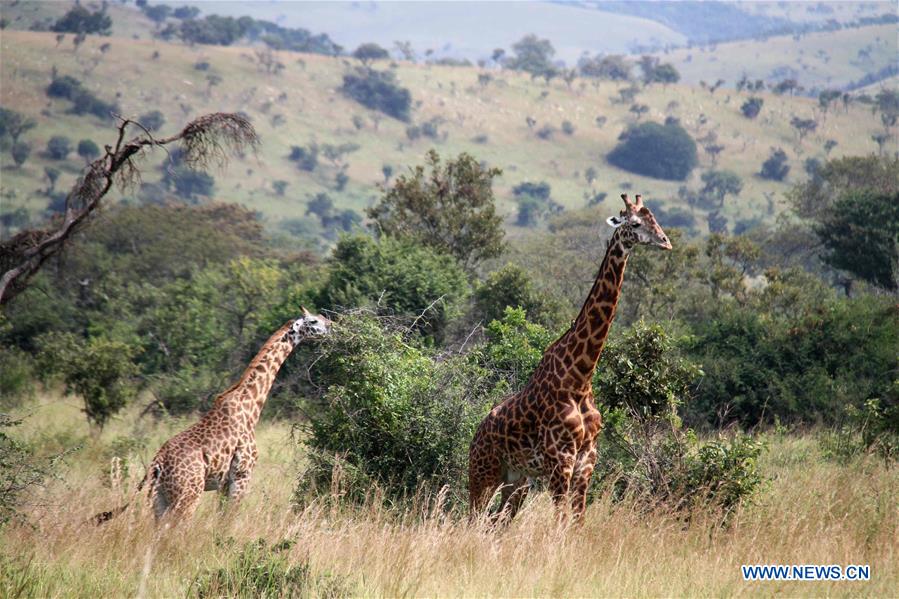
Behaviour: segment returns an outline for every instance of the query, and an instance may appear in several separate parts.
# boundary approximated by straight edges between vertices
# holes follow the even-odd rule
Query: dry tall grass
[[[773,437],[764,465],[770,482],[756,504],[737,511],[728,527],[707,515],[687,523],[664,513],[644,513],[632,504],[601,499],[589,508],[582,528],[558,529],[547,496],[537,495],[508,529],[495,534],[426,507],[404,510],[373,505],[357,509],[313,505],[301,513],[292,511],[290,501],[301,454],[285,424],[263,424],[260,428],[261,458],[250,497],[238,509],[222,511],[210,492],[194,520],[156,541],[148,509],[141,504],[99,529],[84,522],[94,513],[119,503],[142,473],[132,468],[127,481],[117,487],[108,486],[108,462],[103,461],[111,440],[128,434],[147,437],[146,456],[177,424],[151,425],[141,421],[117,422],[98,439],[87,438],[73,406],[50,400],[37,408],[22,435],[49,448],[79,440],[86,446],[71,459],[62,481],[53,483],[26,508],[30,524],[11,526],[0,532],[0,596],[19,596],[168,597],[189,595],[207,572],[231,566],[242,547],[262,537],[271,546],[288,539],[294,544],[279,554],[287,563],[307,565],[312,575],[306,592],[315,597],[339,589],[357,596],[654,596],[759,594],[889,596],[899,587],[899,556],[897,552],[899,474],[870,459],[843,466],[821,461],[812,437]],[[819,564],[871,564],[870,582],[743,582],[739,565],[748,563]]]

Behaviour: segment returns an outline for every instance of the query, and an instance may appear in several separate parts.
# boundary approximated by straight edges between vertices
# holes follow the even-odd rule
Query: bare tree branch
[[[0,305],[7,303],[26,288],[29,281],[39,270],[46,260],[58,253],[69,238],[86,224],[114,183],[123,188],[135,185],[140,179],[140,173],[135,161],[145,150],[180,142],[185,163],[191,167],[205,168],[213,164],[223,166],[229,154],[241,152],[245,148],[255,149],[258,144],[258,137],[252,125],[245,117],[230,113],[215,113],[202,116],[191,122],[178,134],[157,140],[138,122],[120,117],[115,147],[107,145],[105,154],[87,166],[82,176],[67,196],[65,212],[61,219],[50,228],[24,230],[0,245]],[[125,142],[126,129],[131,124],[143,130],[142,134]]]

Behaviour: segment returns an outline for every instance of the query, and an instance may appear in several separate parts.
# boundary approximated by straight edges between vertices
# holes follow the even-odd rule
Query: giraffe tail
[[[101,525],[123,513],[131,503],[131,499],[124,504],[111,510],[98,513],[91,518],[89,522],[97,526]],[[160,466],[154,462],[149,467],[144,477],[137,486],[134,495],[140,492],[148,481],[151,481],[151,489],[158,479],[160,472]]]

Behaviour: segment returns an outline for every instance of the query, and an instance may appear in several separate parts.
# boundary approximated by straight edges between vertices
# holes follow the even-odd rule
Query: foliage
[[[507,307],[524,309],[532,321],[551,328],[561,320],[562,308],[559,302],[548,294],[538,290],[526,271],[518,265],[508,263],[502,268],[491,273],[476,289],[474,294],[475,308],[482,322],[487,323],[502,319]]]
[[[150,131],[153,132],[160,130],[165,123],[165,118],[162,112],[158,110],[154,110],[141,115],[138,119],[139,122]]]
[[[528,72],[533,76],[542,76],[546,73],[555,70],[551,60],[556,51],[549,40],[539,38],[533,34],[528,34],[511,46],[516,55],[506,58],[504,64],[506,68]]]
[[[438,341],[442,339],[451,321],[461,313],[462,304],[469,294],[469,287],[465,273],[453,257],[408,239],[400,239],[384,236],[377,242],[366,236],[356,235],[341,238],[328,261],[330,267],[327,278],[318,295],[317,304],[337,308],[370,306],[384,312],[415,319],[414,329],[428,336],[432,336]]]
[[[111,34],[112,20],[105,12],[105,8],[97,11],[93,12],[78,4],[76,4],[64,15],[57,20],[51,27],[51,31],[63,33],[94,34],[107,35]]]
[[[889,195],[863,189],[849,193],[832,204],[822,215],[816,229],[817,236],[828,252],[822,257],[826,263],[835,268],[848,271],[858,278],[888,290],[896,290],[899,286],[899,192]]]
[[[314,171],[318,165],[319,148],[317,144],[313,143],[308,146],[300,146],[296,145],[292,146],[288,159],[297,163],[300,169],[309,172]]]
[[[721,171],[713,170],[702,174],[701,179],[704,185],[701,191],[702,194],[717,203],[719,207],[723,206],[724,200],[727,195],[731,195],[738,196],[742,190],[743,184],[741,179],[736,173],[726,170]]]
[[[57,455],[47,459],[38,459],[29,447],[14,439],[9,433],[12,428],[21,424],[22,420],[15,420],[6,414],[0,413],[0,528],[12,520],[22,517],[19,511],[23,499],[30,493],[43,484],[45,480],[53,475],[53,469],[62,456]]]
[[[410,120],[411,96],[409,90],[400,86],[396,81],[394,74],[388,71],[381,72],[370,69],[365,69],[344,75],[343,84],[340,88],[341,93],[368,108],[381,112],[406,123]]]
[[[72,149],[71,141],[68,137],[62,136],[53,136],[48,140],[46,150],[49,157],[55,160],[65,160]]]
[[[516,224],[525,227],[535,226],[540,218],[561,213],[564,208],[551,198],[551,186],[547,183],[542,181],[537,183],[531,182],[524,182],[517,185],[512,189],[518,206]]]
[[[36,376],[33,361],[27,353],[16,347],[6,347],[0,346],[0,410],[11,408],[18,404],[22,399],[32,396],[34,392],[34,383]]]
[[[586,77],[615,80],[620,81],[626,81],[630,79],[632,66],[624,56],[618,55],[603,55],[599,54],[594,57],[582,57],[578,63],[578,70],[581,75]]]
[[[28,143],[21,141],[13,144],[11,148],[11,155],[17,167],[21,167],[27,160],[31,152],[31,147]]]
[[[353,51],[352,56],[361,62],[364,66],[369,66],[372,62],[389,58],[389,54],[387,50],[375,43],[363,43]]]
[[[102,337],[95,337],[83,341],[69,333],[48,333],[37,340],[42,349],[42,362],[48,372],[56,371],[61,375],[68,393],[77,393],[84,400],[84,411],[88,420],[102,428],[108,420],[123,408],[129,400],[135,396],[137,390],[132,379],[138,372],[133,360],[137,353],[134,347],[126,343]]]
[[[80,81],[73,77],[66,75],[54,78],[47,88],[46,92],[49,97],[68,99],[72,104],[72,112],[78,115],[91,114],[101,119],[112,119],[112,113],[117,113],[121,110],[116,104],[106,102],[100,99],[82,85]]]
[[[763,99],[759,97],[749,97],[741,106],[741,111],[744,116],[750,119],[755,119],[759,114],[764,103]]]
[[[759,174],[764,179],[779,181],[784,181],[791,167],[787,164],[788,160],[786,153],[780,148],[772,148],[771,154],[763,163]]]
[[[696,144],[687,132],[677,123],[662,125],[655,123],[643,123],[629,127],[620,138],[620,142],[608,156],[608,161],[615,166],[634,173],[661,179],[684,180],[698,163]]]
[[[78,142],[77,151],[78,155],[83,158],[88,162],[96,158],[100,155],[100,150],[96,143],[89,139],[83,139]]]
[[[502,173],[499,169],[482,167],[471,155],[464,153],[442,165],[436,151],[431,150],[427,155],[425,166],[416,166],[409,175],[400,175],[375,205],[367,210],[367,216],[373,220],[373,226],[379,235],[409,238],[451,255],[468,268],[473,268],[485,259],[499,256],[504,249],[502,219],[496,212],[492,184],[493,179]],[[426,166],[431,173],[425,173]]]
[[[20,136],[26,132],[37,126],[35,120],[13,110],[0,107],[0,139],[8,136],[14,144],[18,142]]]
[[[312,596],[333,599],[352,596],[353,591],[344,579],[331,574],[315,574],[306,562],[293,566],[286,555],[293,545],[293,541],[285,540],[270,546],[261,538],[253,542],[245,543],[226,566],[215,569],[206,569],[198,574],[193,581],[187,596],[193,598],[202,599],[228,596],[244,598],[257,597],[286,597],[295,598]],[[226,542],[217,541],[220,549],[230,550],[234,542],[229,538]]]
[[[327,457],[338,455],[348,468],[358,471],[353,480],[377,481],[393,499],[411,495],[423,487],[435,491],[448,485],[451,501],[463,501],[469,442],[479,421],[490,407],[493,399],[486,372],[464,356],[443,356],[439,360],[429,352],[411,345],[400,331],[386,329],[373,317],[361,315],[345,315],[335,322],[332,333],[325,339],[313,375],[326,388],[315,410],[310,410],[310,436],[307,443],[313,451],[311,468],[300,477],[296,500],[303,502],[310,491],[330,491],[336,482]],[[351,499],[360,500],[371,490],[370,486],[353,486],[343,490]]]
[[[524,309],[520,307],[506,307],[501,318],[490,322],[485,329],[486,343],[480,350],[479,359],[484,366],[489,369],[492,379],[499,383],[497,388],[514,392],[522,388],[530,378],[540,361],[545,350],[553,340],[552,333],[542,326],[528,320]]]

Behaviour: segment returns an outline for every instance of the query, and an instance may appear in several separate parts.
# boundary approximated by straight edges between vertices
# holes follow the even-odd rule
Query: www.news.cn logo
[[[807,564],[805,565],[745,565],[741,566],[743,578],[748,581],[814,581],[831,580],[854,581],[866,581],[870,579],[870,565],[848,565],[844,567],[837,565],[827,565]]]

